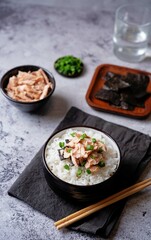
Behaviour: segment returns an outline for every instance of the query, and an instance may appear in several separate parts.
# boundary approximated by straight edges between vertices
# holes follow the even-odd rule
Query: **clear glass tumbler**
[[[114,31],[113,40],[114,48],[114,52],[117,57],[122,60],[129,62],[138,62],[142,61],[145,57],[147,51],[149,39],[151,36],[150,31],[151,33],[151,9],[140,5],[127,4],[118,8],[116,12]]]

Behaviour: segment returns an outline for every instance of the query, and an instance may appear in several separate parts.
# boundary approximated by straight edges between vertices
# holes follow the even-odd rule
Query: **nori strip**
[[[70,159],[71,161],[71,157],[69,158],[64,158],[64,150],[62,149],[58,149],[59,156],[61,161],[64,160]]]
[[[58,149],[58,153],[59,153],[60,160],[64,160],[64,150],[62,149]]]
[[[124,81],[130,84],[132,91],[136,93],[140,93],[139,94],[143,92],[143,93],[145,92],[149,82],[149,77],[147,75],[137,74],[128,73],[127,76]]]
[[[120,103],[120,107],[125,110],[132,110],[130,111],[134,110],[135,107],[132,105],[126,102],[122,101]]]
[[[122,77],[117,76],[115,77],[114,77],[106,81],[104,84],[106,86],[111,90],[115,91],[119,91],[121,89],[129,88],[130,86],[130,84],[124,81],[123,82],[120,78]]]
[[[145,105],[144,106],[144,101],[141,99],[136,99],[134,95],[132,94],[121,93],[121,101],[124,102],[125,102],[132,105],[132,106],[139,107],[143,108]]]
[[[113,78],[115,75],[115,74],[111,72],[107,72],[105,76],[105,80],[109,80]]]
[[[95,97],[98,99],[106,101],[118,106],[119,104],[120,106],[120,95],[117,93],[113,91],[104,89],[100,89],[96,94]]]

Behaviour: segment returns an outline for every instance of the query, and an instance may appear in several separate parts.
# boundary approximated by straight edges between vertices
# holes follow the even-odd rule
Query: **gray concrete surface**
[[[27,165],[64,116],[67,111],[71,106],[75,106],[87,112],[103,118],[109,121],[129,127],[151,135],[151,115],[145,120],[137,120],[106,113],[96,111],[90,108],[85,100],[85,95],[96,67],[101,64],[108,63],[126,66],[150,71],[151,67],[151,60],[147,59],[141,63],[135,64],[126,63],[121,61],[114,56],[112,50],[112,38],[115,8],[125,1],[79,1],[76,6],[76,1],[22,1],[12,0],[8,1],[0,1],[0,77],[8,70],[18,65],[27,64],[36,64],[44,67],[52,72],[56,80],[56,90],[47,108],[42,110],[38,114],[30,113],[24,113],[13,107],[0,95],[0,240],[46,240],[50,239],[59,240],[96,240],[101,238],[78,232],[73,232],[66,229],[59,231],[54,227],[52,220],[37,212],[27,205],[20,201],[7,195],[7,191]],[[130,198],[116,226],[109,239],[124,240],[147,240],[151,239],[151,210],[150,206],[151,198],[151,191],[147,189],[142,192]],[[57,58],[67,54],[72,54],[82,59],[86,67],[84,75],[76,79],[67,79],[62,77],[56,73],[53,67],[53,63]],[[151,177],[151,163],[143,174],[141,178]],[[149,4],[150,0],[145,2]]]

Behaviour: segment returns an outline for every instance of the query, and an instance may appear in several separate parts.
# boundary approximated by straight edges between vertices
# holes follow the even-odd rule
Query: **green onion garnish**
[[[92,142],[95,143],[96,141],[96,139],[94,138],[92,138]]]
[[[67,171],[68,170],[70,169],[69,165],[65,164],[67,165],[64,165],[64,167]]]
[[[84,133],[84,134],[81,135],[80,138],[82,140],[88,136]]]
[[[85,166],[86,162],[86,160],[82,162],[81,165],[81,166]]]
[[[66,55],[68,56],[64,56],[60,58],[55,61],[54,66],[57,71],[63,75],[71,77],[74,76],[78,75],[82,72],[83,68],[83,64],[81,60],[80,59],[75,57],[71,55]]]
[[[98,150],[98,153],[102,153],[103,151],[104,150],[100,147]]]
[[[76,137],[75,136],[76,133],[74,132],[70,134],[72,137]]]
[[[68,147],[67,152],[70,153],[72,149],[70,147],[69,149]]]
[[[99,166],[100,167],[104,167],[105,166],[105,162],[101,160],[98,164]]]
[[[91,170],[89,169],[88,169],[85,171],[89,174],[91,174]]]
[[[59,144],[60,148],[64,148],[65,147],[65,143],[63,142],[59,142]]]
[[[87,145],[86,148],[87,151],[92,150],[94,150],[94,146],[92,145]]]
[[[89,156],[93,159],[96,157],[93,155]]]
[[[81,176],[82,172],[82,169],[80,168],[79,167],[76,174],[78,177]]]

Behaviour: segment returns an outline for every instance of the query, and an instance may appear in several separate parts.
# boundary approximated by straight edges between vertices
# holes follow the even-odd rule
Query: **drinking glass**
[[[114,31],[113,40],[113,46],[115,55],[120,59],[129,62],[138,62],[142,61],[145,57],[147,51],[149,39],[151,35],[150,36],[151,28],[151,9],[147,7],[140,5],[127,4],[118,8],[116,12]]]

